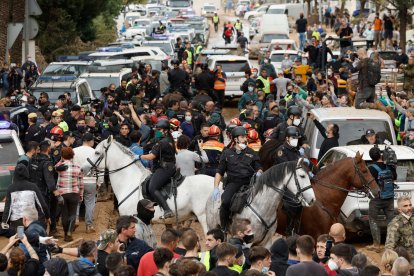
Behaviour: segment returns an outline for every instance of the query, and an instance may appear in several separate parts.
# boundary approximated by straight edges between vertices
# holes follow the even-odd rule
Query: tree
[[[393,6],[395,10],[400,21],[400,47],[405,54],[406,46],[406,37],[407,21],[408,17],[413,15],[409,11],[414,5],[414,0],[386,0],[387,2]]]

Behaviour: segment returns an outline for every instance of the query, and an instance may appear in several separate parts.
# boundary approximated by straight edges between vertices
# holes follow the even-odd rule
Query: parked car
[[[365,197],[354,197],[357,195],[351,192],[346,199],[341,209],[340,217],[340,221],[344,224],[347,231],[361,235],[365,234],[370,232],[368,217],[369,199]],[[409,196],[413,201],[414,191],[414,149],[405,146],[393,145],[390,147],[395,151],[397,158],[397,179],[395,183],[398,187],[395,191],[395,198],[394,205],[396,211],[397,209],[397,199],[401,196]],[[371,159],[369,156],[369,150],[374,146],[370,145],[355,145],[351,146],[344,146],[333,148],[326,153],[321,159],[318,164],[318,167],[321,168],[333,162],[349,157],[355,157],[356,153],[359,152],[368,166],[372,163]],[[384,231],[387,225],[385,218],[385,215],[380,215],[377,221],[380,221],[379,225],[382,229]],[[385,145],[380,145],[380,149],[384,149]]]
[[[256,18],[261,16],[266,13],[270,5],[271,4],[264,4],[256,8],[252,11],[249,11],[245,13],[244,18],[246,20],[251,21]]]
[[[360,109],[356,109],[352,107],[337,107],[333,108],[319,108],[310,110],[309,112],[313,113],[318,121],[325,127],[330,123],[334,123],[338,125],[339,129],[339,146],[344,146],[354,144],[365,135],[366,130],[373,129],[381,140],[387,140],[395,145],[397,144],[393,124],[389,115],[384,112],[378,110]],[[312,163],[316,164],[319,151],[323,138],[316,127],[314,123],[310,120],[308,116],[304,116],[305,118],[302,124],[311,150],[309,154]]]
[[[201,15],[210,18],[214,16],[214,13],[218,11],[218,9],[215,4],[209,3],[205,3],[201,9]]]

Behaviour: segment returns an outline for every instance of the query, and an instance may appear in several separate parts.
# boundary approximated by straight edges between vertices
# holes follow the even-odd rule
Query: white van
[[[266,13],[269,14],[284,14],[290,17],[297,18],[295,19],[299,18],[301,12],[302,13],[306,16],[307,14],[307,5],[305,4],[295,3],[291,3],[289,4],[271,5],[267,11]]]
[[[120,51],[116,52],[97,52],[89,54],[89,56],[92,60],[119,59],[129,59],[133,57],[142,56],[156,56],[158,55],[166,57],[166,54],[158,47],[137,47],[129,49],[124,49]]]
[[[339,129],[339,146],[344,146],[352,144],[363,136],[365,135],[366,130],[373,129],[379,137],[390,142],[395,145],[397,144],[393,124],[388,114],[379,110],[361,109],[356,109],[352,107],[337,107],[333,108],[319,108],[310,110],[310,112],[314,114],[316,119],[325,127],[330,123],[334,123],[338,125]],[[308,116],[304,116],[305,118],[302,124],[311,150],[309,156],[312,162],[316,165],[320,147],[324,139],[313,122]]]
[[[245,71],[253,67],[252,66],[248,58],[243,56],[229,55],[215,55],[207,58],[208,69],[215,70],[217,64],[221,65],[223,70],[225,73],[227,78],[225,96],[230,98],[240,96],[244,93],[239,89],[245,80]]]
[[[361,198],[357,198],[355,193],[349,193],[349,194],[341,208],[340,221],[344,224],[347,231],[362,235],[370,232],[368,217],[369,201],[367,197]],[[401,196],[408,196],[414,201],[414,149],[405,146],[393,145],[391,147],[396,154],[397,160],[397,179],[395,183],[398,187],[395,191],[395,197],[394,206],[397,210],[397,198]],[[372,162],[369,156],[369,150],[374,146],[370,145],[356,145],[352,146],[346,146],[333,148],[325,154],[318,164],[320,168],[336,161],[349,157],[355,157],[356,153],[359,152],[368,166],[372,163]],[[384,215],[380,215],[378,219],[380,220],[379,226],[384,229],[387,225]],[[385,146],[380,144],[380,149],[383,150]]]

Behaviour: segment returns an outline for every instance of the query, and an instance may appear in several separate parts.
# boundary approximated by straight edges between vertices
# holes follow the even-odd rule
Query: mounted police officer
[[[158,141],[157,142],[152,149],[149,154],[141,155],[139,159],[146,160],[153,160],[153,174],[150,181],[149,188],[149,192],[152,198],[156,200],[164,210],[164,218],[168,218],[173,217],[173,214],[161,192],[161,190],[174,175],[176,171],[175,166],[176,161],[175,157],[175,153],[174,141],[169,130],[170,128],[170,124],[168,120],[164,119],[160,119],[156,124],[156,131],[155,136]]]
[[[259,177],[262,173],[262,171],[258,156],[254,152],[253,150],[247,147],[247,131],[244,127],[238,126],[231,131],[232,142],[232,146],[225,150],[221,156],[220,163],[214,181],[215,188],[212,195],[213,200],[217,199],[220,193],[218,187],[225,173],[227,173],[227,181],[224,187],[224,191],[221,197],[222,201],[220,211],[220,223],[222,228],[226,228],[229,223],[230,207],[233,196],[240,191],[243,186],[247,186],[250,184],[251,178],[255,173]]]
[[[300,137],[300,132],[298,127],[294,126],[290,126],[286,128],[285,141],[276,151],[275,161],[275,165],[284,163],[285,162],[294,161],[298,160],[301,156],[298,145]],[[301,212],[302,206],[291,201],[294,196],[291,192],[287,190],[284,195],[283,200],[283,210],[286,214],[287,220],[287,225],[286,234],[290,236],[297,227],[298,227],[297,222]]]

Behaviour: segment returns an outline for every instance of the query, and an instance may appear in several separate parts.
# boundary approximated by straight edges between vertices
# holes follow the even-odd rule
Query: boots
[[[220,223],[221,228],[225,233],[226,231],[229,220],[229,213],[225,208],[221,207],[220,207],[219,211]]]
[[[75,219],[71,219],[73,220],[70,220],[68,227],[67,233],[65,233],[64,241],[68,242],[73,241],[72,233],[74,228],[75,223]]]
[[[158,190],[157,189],[154,193],[154,197],[155,199],[160,205],[164,211],[164,218],[170,218],[174,216],[174,214],[169,207],[166,201],[162,195],[162,193]]]

